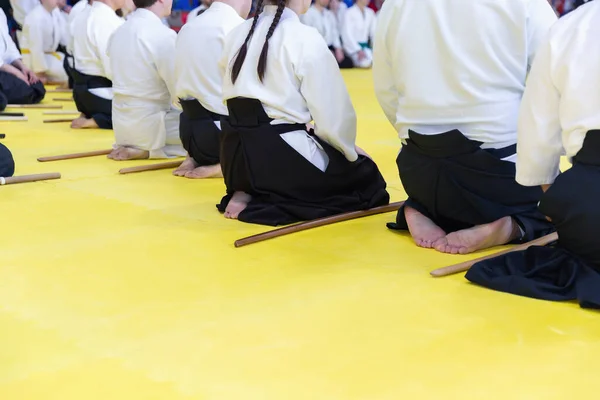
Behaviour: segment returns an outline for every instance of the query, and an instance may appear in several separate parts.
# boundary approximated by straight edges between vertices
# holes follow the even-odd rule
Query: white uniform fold
[[[227,107],[223,104],[222,97],[223,76],[219,66],[219,61],[222,56],[225,38],[230,31],[244,22],[244,21],[231,6],[220,2],[214,2],[209,9],[193,21],[187,24],[182,28],[177,37],[175,62],[176,90],[177,97],[183,99],[197,99],[207,110],[222,115],[228,115]]]
[[[175,77],[174,68],[176,33],[163,25],[160,18],[147,9],[138,9],[132,15],[112,36],[108,48],[108,55],[110,59],[113,77],[113,89],[114,93],[112,118],[117,146],[127,146],[149,151],[151,158],[162,158],[186,155],[179,138],[179,111],[172,107],[175,92],[174,81]]]
[[[67,43],[66,47],[68,52],[72,55],[73,49],[72,51],[74,28],[74,23],[75,19],[89,9],[90,5],[87,0],[79,0],[72,8],[67,18],[67,25],[66,29],[67,35]]]
[[[458,128],[468,139],[482,142],[484,147],[501,148],[515,143],[518,112],[528,70],[542,40],[557,18],[547,0],[479,0],[475,2],[450,0],[386,0],[380,13],[374,47],[374,61],[373,72],[376,96],[385,114],[403,139],[408,138],[408,131],[413,130],[423,134],[437,134]]]
[[[21,46],[24,64],[26,65],[36,73],[44,73],[53,81],[63,82],[68,80],[63,64],[64,54],[60,53],[56,51],[60,44],[66,45],[66,23],[60,12],[56,7],[51,13],[40,4],[33,9],[25,18]]]
[[[319,10],[313,4],[305,14],[301,16],[301,21],[306,25],[311,26],[316,29],[324,39],[328,46],[332,46],[337,49],[341,47],[340,33],[338,29],[338,23],[334,14],[328,9]]]
[[[320,35],[316,30],[301,23],[297,15],[289,9],[285,9],[280,22],[269,43],[269,50],[266,73],[264,83],[260,82],[257,73],[258,60],[263,47],[267,32],[272,22],[276,10],[276,6],[266,6],[257,26],[248,49],[247,57],[235,85],[231,81],[231,65],[250,28],[252,21],[247,21],[229,34],[226,40],[221,66],[225,74],[223,86],[223,101],[238,97],[257,99],[261,101],[268,116],[274,120],[272,124],[292,123],[305,124],[314,119],[316,135],[345,155],[349,161],[355,161],[358,157],[355,147],[356,131],[356,115],[336,61]],[[292,147],[315,165],[327,165],[326,154],[318,149],[315,143],[305,131],[299,131],[294,140],[287,141]]]
[[[191,22],[194,19],[203,11],[207,9],[208,8],[204,5],[202,3],[201,5],[191,10],[188,14],[186,22],[187,23]]]
[[[371,67],[373,60],[372,50],[361,45],[362,44],[367,44],[374,38],[376,27],[376,19],[375,12],[369,8],[362,10],[355,4],[345,13],[344,22],[342,29],[342,39],[345,52],[351,57],[356,67],[363,68],[367,68]],[[365,54],[365,58],[359,60],[358,54],[362,49]]]
[[[6,16],[0,8],[0,66],[7,64],[11,64],[15,61],[21,59],[21,55],[9,33],[8,25]]]
[[[600,129],[600,53],[597,40],[600,36],[600,2],[594,1],[589,3],[563,18],[552,28],[548,39],[542,46],[533,65],[527,84],[521,107],[518,128],[517,181],[524,186],[534,186],[553,183],[559,172],[559,165],[561,154],[571,158],[581,150],[587,131]]]

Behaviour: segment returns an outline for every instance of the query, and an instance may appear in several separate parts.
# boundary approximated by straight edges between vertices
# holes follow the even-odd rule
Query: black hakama
[[[73,72],[72,74],[73,69],[72,65],[74,62],[74,58],[71,54],[66,51],[65,52],[65,57],[63,61],[63,65],[66,73],[68,77],[68,87],[71,89],[75,88],[74,87],[74,83]]]
[[[46,91],[42,83],[38,82],[31,85],[25,82],[8,72],[0,71],[0,111],[5,109],[8,104],[36,104],[42,101],[45,96]]]
[[[338,60],[338,65],[340,69],[349,69],[354,68],[354,64],[351,58],[346,55],[344,51],[344,58],[340,63]],[[335,49],[333,46],[329,46],[330,51],[335,55]]]
[[[0,143],[0,177],[9,177],[13,176],[15,169],[15,165],[13,157],[11,153],[7,147]]]
[[[112,100],[103,98],[95,95],[89,91],[90,89],[101,88],[108,88],[112,87],[112,82],[107,78],[99,76],[94,76],[81,73],[75,68],[69,67],[67,74],[72,77],[74,82],[73,93],[73,97],[78,110],[88,118],[93,118],[100,129],[112,129]]]
[[[516,252],[475,264],[465,277],[475,283],[496,290],[546,300],[577,300],[583,308],[600,308],[600,130],[588,132],[582,148],[573,159],[573,167],[559,176],[540,201],[540,211],[552,220],[559,236],[559,243],[554,247],[532,247],[523,252]]]
[[[205,109],[196,99],[190,100],[180,100],[183,111],[180,115],[180,136],[183,146],[190,156],[201,166],[206,166],[219,164],[220,142],[221,133],[219,129],[215,124],[215,121],[220,122],[222,116]]]
[[[523,187],[515,181],[516,168],[514,163],[501,160],[515,154],[516,145],[501,149],[481,149],[481,143],[467,139],[460,131],[455,130],[441,134],[424,135],[409,131],[409,138],[396,159],[401,179],[409,198],[404,205],[415,209],[432,220],[447,233],[453,232],[492,222],[507,216],[513,217],[525,234],[517,242],[532,240],[552,232],[554,228],[537,208],[537,204],[543,193],[540,187]],[[390,229],[408,230],[403,207],[398,211],[396,223],[387,224]]]
[[[325,173],[316,167],[282,139],[280,135],[291,131],[306,130],[306,126],[302,124],[270,125],[271,120],[264,110],[260,101],[254,99],[238,98],[228,100],[229,117],[222,118],[222,134],[221,163],[228,193],[217,207],[223,213],[234,191],[243,191],[251,195],[252,199],[245,210],[238,216],[240,221],[275,226],[324,217],[341,213],[367,209],[388,204],[389,196],[386,190],[386,184],[375,163],[367,157],[361,156],[354,162],[349,162],[343,154],[315,136],[330,159]]]

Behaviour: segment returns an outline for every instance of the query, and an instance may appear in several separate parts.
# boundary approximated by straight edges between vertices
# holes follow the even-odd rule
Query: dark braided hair
[[[268,54],[269,44],[269,40],[272,36],[279,22],[286,5],[286,0],[278,0],[277,6],[277,10],[272,23],[268,31],[263,48],[261,52],[257,69],[258,75],[261,82],[263,82],[266,70],[266,65]]]
[[[266,71],[266,63],[268,55],[268,43],[274,32],[280,20],[286,5],[286,0],[277,0],[277,10],[272,23],[268,31],[263,48],[260,55],[257,71],[260,81],[263,82]],[[246,57],[248,48],[248,44],[254,33],[263,4],[265,0],[259,0],[256,13],[250,30],[242,46],[239,50],[233,65],[231,75],[232,83],[235,83],[238,77]]]
[[[248,44],[250,40],[254,33],[262,8],[264,0],[258,0],[256,10],[251,28],[243,44],[238,51],[232,68],[231,77],[232,83],[236,84],[235,83],[239,75],[247,54]]]

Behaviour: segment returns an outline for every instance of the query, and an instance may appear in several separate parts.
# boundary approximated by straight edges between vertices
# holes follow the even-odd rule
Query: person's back
[[[183,110],[180,120],[180,136],[184,147],[188,152],[188,159],[173,173],[177,176],[184,176],[190,178],[202,178],[222,176],[220,165],[220,118],[227,115],[227,109],[222,100],[223,75],[219,65],[226,37],[232,29],[243,23],[251,4],[251,0],[225,0],[214,2],[209,9],[182,28],[177,37],[175,60],[176,94],[180,101]]]
[[[377,87],[389,87],[397,94],[396,107],[384,111],[403,139],[411,128],[425,134],[458,129],[471,140],[506,145],[516,143],[516,118],[528,71],[539,44],[556,18],[546,0],[489,0],[467,1],[443,0],[388,0],[379,18],[380,32],[387,32],[376,41],[376,45],[394,50],[385,53],[375,48],[375,83]],[[387,63],[396,67],[381,77],[379,72]],[[393,78],[394,87],[384,80]]]
[[[159,18],[146,9],[137,9],[123,26],[116,30],[110,41],[107,52],[110,60],[113,77],[114,105],[118,108],[120,103],[130,103],[138,100],[155,102],[161,109],[165,111],[170,109],[175,91],[174,86],[175,77],[173,76],[175,43],[177,34],[172,30],[164,26]]]
[[[524,251],[484,261],[473,266],[466,276],[472,282],[501,291],[548,300],[577,300],[582,307],[600,309],[600,184],[600,73],[600,48],[597,41],[600,36],[600,2],[592,1],[564,17],[552,28],[548,37],[541,46],[531,70],[520,111],[518,133],[517,181],[524,185],[544,188],[545,193],[539,204],[539,210],[557,226],[558,242],[555,246],[533,246]],[[565,154],[574,166],[560,173],[560,156]]]
[[[374,81],[377,98],[385,114],[404,143],[397,159],[400,177],[409,198],[398,214],[396,223],[387,225],[392,229],[409,230],[417,245],[448,253],[467,253],[497,245],[533,239],[548,232],[552,227],[536,207],[542,193],[540,188],[524,188],[515,181],[516,128],[518,112],[528,70],[542,40],[557,18],[547,0],[489,0],[467,1],[443,0],[387,0],[380,13],[374,48]]]
[[[109,43],[107,53],[110,60],[113,77],[113,121],[116,143],[116,149],[108,157],[118,161],[137,158],[163,158],[185,155],[178,134],[179,111],[172,107],[175,98],[174,77],[174,64],[176,33],[162,24],[161,17],[170,13],[170,6],[162,0],[140,0],[135,2],[138,8],[112,36]]]

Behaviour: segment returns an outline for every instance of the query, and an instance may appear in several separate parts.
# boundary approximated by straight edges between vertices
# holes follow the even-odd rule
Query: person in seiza
[[[327,8],[330,4],[330,0],[316,0],[305,14],[301,16],[301,21],[305,24],[314,27],[321,34],[336,58],[340,68],[351,68],[354,66],[352,60],[346,56],[342,47],[340,32],[338,28],[338,22],[334,13]]]
[[[115,147],[108,157],[117,161],[137,159],[178,157],[186,155],[179,136],[179,119],[180,111],[173,106],[177,100],[175,93],[175,47],[177,34],[162,23],[161,18],[171,14],[172,0],[134,0],[136,9],[122,26],[116,30],[110,39],[107,52],[110,62],[113,75],[113,122],[115,137]]]
[[[354,5],[348,9],[344,16],[344,20],[341,30],[341,34],[344,50],[349,55],[355,68],[371,68],[373,62],[372,45],[377,24],[377,20],[375,12],[367,6],[371,0],[356,0]]]
[[[59,46],[66,46],[68,35],[66,21],[58,7],[58,0],[41,0],[40,4],[33,8],[25,18],[22,35],[21,51],[24,63],[33,70],[43,83],[51,82],[64,83],[68,81],[68,77],[63,65],[64,53],[58,51]]]
[[[177,39],[175,60],[176,94],[183,109],[180,118],[179,130],[182,143],[188,154],[186,161],[174,171],[174,175],[196,178],[223,177],[219,160],[220,144],[220,118],[227,115],[227,108],[222,99],[222,91],[223,77],[219,64],[222,54],[225,38],[230,31],[244,22],[250,10],[252,0],[217,0],[202,14],[184,26],[179,33]]]
[[[298,16],[309,8],[310,0],[278,0],[265,2],[263,12],[234,29],[226,38],[221,65],[224,71],[223,98],[228,108],[228,116],[221,120],[222,130],[221,161],[227,192],[218,207],[225,217],[248,222],[275,226],[388,204],[389,200],[385,182],[376,165],[355,143],[357,130],[356,114],[334,56],[317,30],[301,23]],[[314,131],[306,126],[314,119]],[[260,1],[256,9],[261,10],[263,5]]]
[[[467,1],[443,0],[386,0],[380,13],[375,41],[373,74],[376,94],[383,111],[398,133],[403,145],[397,159],[400,177],[409,198],[398,214],[396,223],[388,226],[393,229],[409,230],[417,245],[447,253],[463,254],[506,243],[528,241],[546,234],[554,228],[536,208],[543,191],[538,187],[523,187],[515,181],[516,136],[518,112],[527,74],[540,44],[557,18],[547,0],[489,0]]]
[[[498,290],[546,300],[577,300],[582,307],[600,308],[600,51],[600,2],[592,1],[562,18],[552,29],[548,38],[541,47],[531,70],[521,107],[518,128],[518,148],[516,170],[516,180],[523,185],[545,190],[539,205],[540,211],[550,219],[556,228],[559,240],[555,247],[531,247],[523,252],[517,252],[475,264],[465,277],[475,283]],[[563,174],[559,170],[561,155],[565,155],[574,165]]]
[[[36,75],[30,69],[26,67],[22,61],[21,56],[13,40],[9,34],[6,16],[2,10],[0,10],[0,111],[4,110],[8,104],[33,104],[38,103],[43,100],[46,92],[44,86]]]
[[[107,52],[108,41],[114,32],[124,23],[123,19],[116,15],[116,10],[123,8],[126,4],[126,0],[94,0],[90,8],[76,17],[72,24],[72,37],[73,66],[67,71],[74,81],[73,96],[77,108],[81,113],[80,117],[72,122],[71,127],[76,129],[91,128],[112,129],[112,100],[113,96],[110,61]]]

